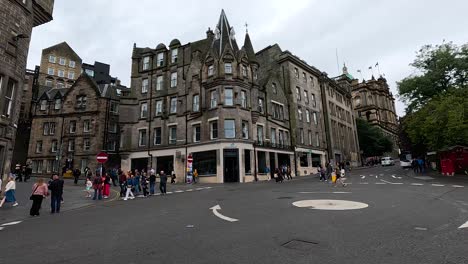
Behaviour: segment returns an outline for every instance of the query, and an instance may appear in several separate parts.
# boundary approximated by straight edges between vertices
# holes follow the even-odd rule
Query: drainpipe
[[[153,156],[150,152],[151,146],[151,129],[152,117],[152,113],[153,109],[152,108],[153,94],[153,90],[152,83],[154,71],[154,55],[152,55],[151,58],[151,71],[149,79],[149,83],[150,97],[148,111],[148,135],[147,146],[148,144],[147,152],[150,160],[149,165],[150,168],[152,168],[152,164]]]

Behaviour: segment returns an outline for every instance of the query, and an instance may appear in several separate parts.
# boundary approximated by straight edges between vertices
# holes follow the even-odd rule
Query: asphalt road
[[[389,264],[448,263],[459,264],[468,263],[468,228],[459,229],[468,219],[468,180],[447,178],[415,178],[411,172],[396,167],[378,167],[353,171],[346,181],[351,184],[345,187],[334,187],[313,177],[305,177],[282,183],[264,182],[244,184],[201,185],[182,188],[169,186],[172,194],[126,201],[117,200],[64,212],[59,215],[43,215],[12,225],[6,225],[0,232],[0,263],[241,263],[382,263]],[[293,202],[317,199],[345,200],[365,203],[369,207],[355,210],[322,210],[294,207]],[[222,208],[215,212],[209,208],[217,205]]]

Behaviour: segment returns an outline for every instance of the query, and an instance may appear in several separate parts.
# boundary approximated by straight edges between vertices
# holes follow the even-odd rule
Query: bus
[[[410,151],[402,151],[399,157],[400,159],[400,167],[404,168],[408,168],[412,167],[412,155]]]

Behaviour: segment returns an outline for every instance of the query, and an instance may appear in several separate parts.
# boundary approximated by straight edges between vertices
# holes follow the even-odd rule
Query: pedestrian
[[[141,184],[144,198],[145,197],[147,197],[149,193],[148,190],[148,180],[146,172],[145,171],[142,175],[141,180]]]
[[[155,173],[154,169],[151,169],[150,172],[149,180],[150,190],[150,195],[154,195],[155,193],[156,176]]]
[[[198,180],[198,175],[199,177],[198,172],[196,168],[193,173],[193,183],[196,184]],[[172,184],[172,179],[171,182]]]
[[[292,176],[291,173],[292,175],[291,168],[288,164],[286,171],[288,180],[292,180]]]
[[[126,192],[126,184],[127,178],[124,172],[122,171],[120,171],[119,177],[120,193],[120,197],[124,197]]]
[[[97,174],[94,178],[93,182],[93,186],[94,192],[93,200],[97,200],[96,199],[100,200],[102,199],[102,195],[103,185],[102,178],[98,175]]]
[[[275,181],[277,182],[281,182],[282,183],[284,179],[283,178],[283,174],[282,170],[281,170],[278,168],[275,169],[276,175]]]
[[[127,201],[129,199],[127,198],[134,199],[135,197],[132,191],[133,185],[133,181],[134,183],[133,177],[131,173],[132,172],[128,172],[126,176],[126,194],[123,200]]]
[[[160,187],[161,195],[165,195],[166,194],[166,190],[167,176],[163,170],[162,169],[159,176],[160,178]]]
[[[78,183],[79,178],[81,174],[81,171],[77,168],[75,168],[72,173],[74,178],[74,184],[77,185]]]
[[[51,212],[52,214],[61,212],[60,211],[60,207],[63,193],[64,181],[58,178],[60,177],[56,173],[55,175],[54,173],[52,182],[50,183],[48,187],[51,192]]]
[[[172,171],[171,178],[171,184],[175,184],[177,182],[175,181],[176,177],[175,171]],[[198,176],[198,171],[197,173],[197,178]]]
[[[323,168],[320,164],[319,171],[320,177],[320,181],[327,181],[326,176],[326,172],[325,168]]]
[[[48,188],[46,184],[45,183],[43,178],[38,178],[36,183],[34,184],[32,188],[33,190],[31,195],[29,199],[33,201],[30,211],[30,215],[33,216],[39,216],[39,211],[40,211],[43,199],[47,197],[48,195]]]
[[[114,168],[110,170],[110,175],[112,182],[112,183],[114,187],[118,185],[116,185],[118,172],[116,168]]]
[[[326,170],[327,180],[330,180],[332,176],[333,170],[332,166],[330,162],[327,162],[326,165]]]
[[[25,181],[30,179],[32,173],[32,169],[30,165],[28,164],[27,163],[25,170]]]
[[[339,168],[336,168],[334,174],[335,172],[336,178],[336,180],[334,184],[334,187],[336,187],[339,182],[344,188],[346,185],[343,181],[341,171]],[[343,174],[344,176],[344,173]]]
[[[141,176],[139,171],[138,170],[137,168],[135,171],[135,173],[133,178],[134,182],[134,186],[133,186],[135,191],[135,195],[138,196],[140,192],[141,188],[140,190],[140,180]]]
[[[0,203],[0,209],[4,204],[5,203],[10,203],[11,201],[13,207],[18,206],[18,204],[15,195],[16,190],[16,186],[15,177],[14,177],[10,175],[8,178],[8,181],[5,187],[4,192],[4,196]]]
[[[21,165],[18,163],[17,163],[14,168],[13,172],[15,176],[15,181],[23,182],[21,181],[23,181],[21,171]]]
[[[91,191],[93,184],[90,178],[88,176],[86,179],[86,186],[85,190],[87,194],[86,193],[86,198],[90,198],[91,196]]]
[[[103,179],[103,198],[105,199],[109,198],[110,194],[111,178],[109,174],[107,173],[105,173],[102,179]]]

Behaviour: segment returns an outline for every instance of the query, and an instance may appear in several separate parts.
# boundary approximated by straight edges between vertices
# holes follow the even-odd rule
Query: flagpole
[[[338,72],[337,76],[341,75],[340,74],[339,62],[338,55],[338,50],[336,47],[336,56],[337,68]]]
[[[379,76],[380,78],[381,75],[379,63],[377,62],[375,66],[377,67]]]

